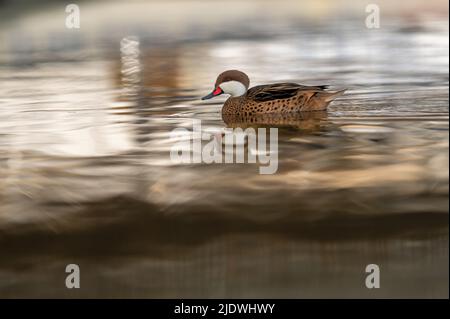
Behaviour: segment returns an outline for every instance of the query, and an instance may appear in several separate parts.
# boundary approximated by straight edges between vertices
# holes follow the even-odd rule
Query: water
[[[67,33],[54,34],[38,41],[25,41],[26,36],[8,37],[0,48],[0,297],[289,297],[448,297],[448,18],[441,20],[426,19],[409,23],[387,23],[377,31],[363,28],[359,19],[307,25],[295,22],[270,25],[270,34],[264,33],[250,19],[253,28],[237,33],[201,32],[168,39],[147,30],[132,28],[116,33],[98,32],[95,41],[83,34],[68,38]],[[333,103],[328,112],[280,118],[258,118],[256,126],[279,127],[278,170],[275,175],[260,175],[256,164],[205,164],[173,165],[168,154],[174,142],[169,133],[176,128],[191,128],[193,119],[201,119],[204,132],[219,132],[226,127],[246,127],[250,124],[222,119],[220,111],[224,98],[200,102],[200,97],[210,92],[217,74],[232,67],[249,73],[252,85],[281,81],[312,85],[329,84],[333,88],[348,88],[348,93]],[[81,266],[82,290],[66,290],[64,267],[71,262]],[[365,287],[365,266],[374,263],[380,265],[382,289],[370,290]]]

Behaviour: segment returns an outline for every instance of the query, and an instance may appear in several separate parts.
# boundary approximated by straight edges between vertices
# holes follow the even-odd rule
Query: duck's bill
[[[213,98],[214,96],[213,92],[212,92],[207,95],[201,98],[203,100],[205,100]]]
[[[205,100],[210,99],[223,93],[224,93],[222,89],[219,87],[217,87],[214,91],[203,97],[202,96],[202,100]]]

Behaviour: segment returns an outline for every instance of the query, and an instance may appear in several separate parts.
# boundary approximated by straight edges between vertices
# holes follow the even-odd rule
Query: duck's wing
[[[327,88],[327,85],[321,86],[307,86],[301,85],[294,83],[278,83],[274,84],[255,86],[247,91],[247,98],[251,99],[257,102],[262,102],[280,99],[284,99],[292,97],[296,95],[300,91],[308,91],[312,93],[320,92]]]

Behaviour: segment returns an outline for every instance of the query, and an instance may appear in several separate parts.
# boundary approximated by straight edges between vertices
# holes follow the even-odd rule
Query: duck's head
[[[210,99],[219,95],[224,94],[228,94],[234,97],[240,96],[244,95],[249,87],[250,82],[248,76],[244,73],[240,71],[236,70],[227,70],[218,76],[214,86],[214,90],[209,94],[203,97],[202,100]]]

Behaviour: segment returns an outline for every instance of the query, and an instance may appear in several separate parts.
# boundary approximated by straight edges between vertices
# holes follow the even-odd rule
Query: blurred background
[[[252,0],[242,1],[78,1],[81,28],[66,28],[68,1],[0,0],[0,297],[127,298],[351,298],[448,298],[448,93],[449,63],[448,2],[442,0],[376,1],[380,11],[380,28],[366,27],[368,1],[341,0],[297,1]],[[244,126],[248,124],[224,122],[220,112],[224,99],[200,101],[200,97],[210,92],[217,75],[227,69],[239,69],[249,74],[252,85],[276,82],[296,82],[308,85],[327,84],[334,88],[348,87],[347,94],[332,104],[326,114],[302,115],[257,124],[279,128],[278,173],[268,176],[259,175],[257,164],[173,165],[168,154],[175,141],[168,136],[174,128],[190,128],[193,119],[202,119],[203,131],[219,132],[226,127]],[[81,290],[65,288],[65,265],[77,263],[81,270]],[[374,263],[381,268],[381,290],[365,288],[365,266]]]

